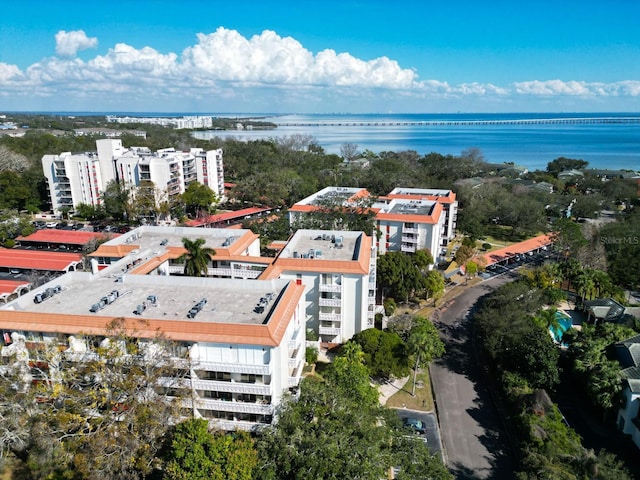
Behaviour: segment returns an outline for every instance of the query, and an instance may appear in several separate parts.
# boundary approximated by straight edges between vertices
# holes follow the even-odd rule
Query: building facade
[[[344,343],[358,332],[374,327],[374,321],[376,301],[376,249],[371,237],[362,232],[311,230],[298,230],[279,253],[272,265],[268,267],[260,278],[278,278],[292,280],[305,286],[304,304],[307,329],[313,330],[324,343]]]
[[[9,364],[9,358],[21,360],[27,368],[32,360],[40,359],[37,352],[47,344],[55,343],[67,361],[79,362],[95,348],[90,339],[108,335],[107,325],[114,319],[122,319],[127,330],[144,349],[153,344],[159,332],[171,343],[171,361],[176,367],[176,378],[168,376],[159,380],[157,389],[172,396],[181,403],[183,415],[208,419],[212,427],[228,430],[255,430],[271,422],[284,394],[296,390],[301,379],[305,352],[304,287],[288,280],[255,281],[134,274],[114,275],[111,268],[98,273],[70,272],[0,307],[0,323],[4,344],[0,356]]]
[[[152,182],[158,190],[156,201],[161,202],[184,192],[188,185],[196,181],[209,187],[220,198],[224,198],[224,178],[223,153],[221,149],[206,151],[200,148],[194,148],[184,152],[169,148],[163,149],[153,152],[145,147],[124,148],[120,139],[102,139],[96,141],[96,152],[90,152],[75,154],[64,152],[58,155],[45,155],[42,159],[43,170],[49,188],[52,210],[59,211],[63,208],[73,208],[81,203],[96,206],[102,203],[101,195],[108,183],[115,180],[125,185],[139,186],[144,182]]]

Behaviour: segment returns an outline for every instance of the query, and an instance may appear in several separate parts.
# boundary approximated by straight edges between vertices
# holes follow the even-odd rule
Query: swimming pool
[[[562,337],[564,333],[573,326],[572,319],[568,315],[561,311],[557,311],[556,316],[558,320],[558,327],[550,326],[549,330],[553,338],[556,343],[561,343]]]

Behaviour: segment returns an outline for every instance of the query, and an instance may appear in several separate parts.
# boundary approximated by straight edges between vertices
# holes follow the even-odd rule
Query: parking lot
[[[544,250],[538,253],[526,254],[517,255],[507,261],[487,266],[484,272],[480,273],[479,276],[484,280],[488,280],[492,278],[511,271],[525,265],[536,266],[540,266],[546,262],[550,257],[551,253],[547,250]]]
[[[396,409],[401,419],[411,418],[421,421],[426,428],[426,432],[424,435],[416,433],[415,435],[426,440],[428,446],[432,453],[442,455],[442,446],[439,429],[436,416],[433,412],[428,412],[405,409]]]

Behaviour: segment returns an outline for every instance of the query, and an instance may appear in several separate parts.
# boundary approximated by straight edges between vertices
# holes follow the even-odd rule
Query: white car
[[[57,222],[53,221],[51,222],[47,222],[46,225],[47,228],[55,228],[58,224]]]

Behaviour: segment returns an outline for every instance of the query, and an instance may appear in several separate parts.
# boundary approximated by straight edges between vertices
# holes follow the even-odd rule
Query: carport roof
[[[114,234],[98,232],[76,231],[70,230],[48,229],[41,229],[28,236],[20,236],[15,240],[22,242],[50,243],[72,245],[84,245],[97,238],[105,238],[110,239],[120,235]]]
[[[80,262],[83,255],[75,253],[55,252],[33,250],[11,249],[0,249],[0,266],[10,268],[16,268],[25,270],[64,271],[71,265]]]
[[[0,280],[0,296],[6,294],[10,294],[16,292],[19,287],[24,286],[29,284],[25,281],[9,280]]]
[[[550,235],[541,235],[536,237],[505,247],[496,250],[482,255],[483,262],[485,266],[492,265],[511,258],[517,255],[524,254],[554,243]]]

